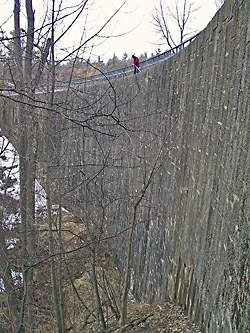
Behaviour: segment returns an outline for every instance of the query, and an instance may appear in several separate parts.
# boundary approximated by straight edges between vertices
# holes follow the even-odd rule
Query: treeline
[[[118,68],[131,65],[132,61],[131,57],[126,53],[124,53],[122,59],[119,59],[115,54],[105,63],[99,56],[97,61],[93,62],[89,60],[86,60],[80,57],[76,57],[63,63],[58,63],[56,66],[56,81],[66,81],[77,78],[90,76],[100,73],[100,71],[105,72]],[[13,76],[12,70],[12,57],[8,56],[0,55],[0,88],[15,88],[15,83]],[[50,65],[51,64],[47,63],[46,69],[42,75],[41,82],[46,82],[49,78],[50,69]],[[147,53],[139,55],[140,61],[148,59]],[[39,64],[39,62],[33,61],[34,73]],[[157,49],[156,54],[161,51]],[[151,54],[150,57],[154,55],[155,54]]]
[[[85,59],[78,57],[71,60],[73,61],[68,61],[65,63],[57,66],[56,79],[58,81],[68,81],[69,79],[73,79],[82,77],[86,77],[97,74],[101,72],[106,72],[122,67],[128,66],[132,64],[132,60],[125,52],[121,60],[114,54],[112,58],[111,58],[105,63],[99,56],[97,62],[87,61]],[[148,58],[146,51],[145,53],[140,55],[140,60],[142,61]]]

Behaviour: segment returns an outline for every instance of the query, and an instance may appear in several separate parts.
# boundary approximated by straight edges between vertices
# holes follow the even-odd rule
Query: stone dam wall
[[[249,167],[249,6],[246,1],[226,1],[224,6],[192,45],[174,57],[138,77],[138,84],[141,88],[130,110],[136,120],[143,119],[136,127],[145,130],[143,141],[147,147],[143,150],[142,146],[138,155],[157,153],[156,135],[167,142],[147,197],[138,214],[138,223],[134,237],[132,266],[133,270],[133,291],[138,298],[147,302],[168,298],[184,307],[191,318],[200,324],[202,332],[247,332],[249,328],[249,310],[247,305],[249,296],[248,275],[249,193],[248,181]],[[133,179],[127,178],[131,187],[137,187],[134,183],[140,179],[143,185],[143,166],[139,171],[132,171]],[[117,249],[119,259],[123,258],[125,250],[123,244]],[[136,91],[136,82],[131,84]],[[120,179],[126,179],[125,174]],[[131,96],[130,89],[127,94]]]
[[[202,332],[248,332],[248,230],[249,194],[248,185],[249,163],[249,108],[248,104],[249,88],[249,0],[227,0],[206,28],[193,43],[173,57],[135,76],[125,77],[116,81],[84,90],[80,96],[71,91],[68,100],[64,102],[65,94],[58,93],[57,99],[64,105],[64,117],[59,126],[56,121],[59,114],[54,115],[51,150],[42,143],[40,149],[40,178],[42,182],[43,156],[50,153],[55,162],[50,172],[55,176],[62,173],[68,179],[64,183],[64,205],[78,213],[87,205],[91,219],[99,224],[104,236],[112,234],[117,236],[110,243],[122,268],[126,255],[128,229],[131,224],[135,203],[148,186],[137,210],[132,252],[132,272],[131,289],[138,300],[149,302],[167,299],[182,305],[189,317],[200,325]],[[62,143],[59,153],[56,136],[59,132]],[[87,197],[85,191],[87,182],[89,191]],[[8,115],[5,111],[4,121],[7,122]],[[71,117],[75,122],[66,122]]]

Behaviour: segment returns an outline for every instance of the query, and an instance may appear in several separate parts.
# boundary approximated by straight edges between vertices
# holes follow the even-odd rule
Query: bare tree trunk
[[[121,317],[120,322],[122,327],[123,326],[125,325],[127,321],[127,311],[128,293],[130,288],[131,272],[131,265],[130,265],[132,249],[132,245],[134,230],[136,222],[136,213],[139,202],[138,204],[136,203],[133,208],[133,216],[130,233],[129,234],[127,250],[127,257],[125,271],[124,287],[122,296],[121,313]],[[123,329],[122,332],[126,332]]]
[[[35,211],[35,188],[36,158],[37,147],[36,138],[36,121],[33,112],[25,103],[26,98],[21,94],[19,97],[21,102],[19,105],[19,156],[20,178],[20,202],[21,210],[22,242],[23,256],[25,269],[24,270],[24,280],[26,284],[26,293],[25,302],[30,305],[33,294],[32,289],[33,272],[29,267],[31,264],[35,243],[34,239]],[[14,50],[15,74],[17,89],[28,96],[32,96],[32,92],[29,88],[32,82],[32,63],[34,34],[34,18],[31,0],[26,0],[27,26],[27,38],[25,55],[23,64],[22,57],[22,50],[20,30],[20,0],[15,0],[14,13]],[[28,305],[27,310],[26,322],[27,326],[32,326],[32,315]]]
[[[59,209],[59,215],[58,228],[59,248],[59,263],[58,282],[58,290],[59,302],[60,318],[62,330],[63,333],[65,331],[64,314],[64,297],[62,281],[63,271],[63,266],[62,268],[64,258],[62,254],[63,250],[62,230],[62,211],[61,200],[59,199],[60,200]],[[61,185],[59,188],[59,194],[61,197]]]
[[[50,264],[51,273],[52,289],[55,308],[56,316],[57,327],[58,333],[64,333],[65,331],[64,319],[63,302],[63,296],[61,276],[62,274],[62,255],[59,255],[58,259],[60,263],[56,263],[55,258],[51,258],[51,266]],[[49,158],[49,154],[47,154],[46,169],[46,188],[47,200],[49,223],[49,236],[50,252],[51,254],[55,253],[55,243],[54,239],[53,232],[56,232],[56,227],[53,228],[53,223],[51,211],[51,194],[50,188],[51,180],[49,166],[50,161]],[[53,108],[54,101],[55,81],[55,69],[54,46],[54,19],[55,11],[54,9],[55,1],[53,0],[52,12],[51,33],[51,82],[50,103],[50,107]],[[51,123],[51,115],[49,112],[47,119],[46,147],[48,147],[48,151],[50,151],[52,136]],[[61,210],[60,197],[59,200],[59,241],[59,251],[62,251],[61,224]],[[59,191],[59,196],[61,195]],[[58,271],[57,268],[57,264],[58,266]],[[60,192],[60,185],[59,190]]]
[[[58,333],[65,333],[64,326],[64,320],[62,310],[62,300],[63,300],[62,296],[61,281],[58,288],[58,278],[60,282],[61,276],[60,277],[61,272],[60,263],[59,261],[59,273],[56,269],[57,265],[55,257],[50,258],[50,271],[52,287],[52,292],[55,309],[56,317],[57,329]],[[49,235],[49,251],[52,256],[56,251],[56,247],[54,237],[54,233],[56,233],[56,228],[55,223],[53,223],[52,211],[51,206],[52,208],[51,195],[51,180],[49,166],[50,161],[49,158],[49,154],[47,154],[46,169],[45,178],[46,176],[45,182],[46,186],[46,195],[48,219]],[[51,147],[51,118],[48,114],[47,120],[46,137],[46,147]],[[61,244],[61,240],[59,235],[59,244]],[[61,228],[59,225],[59,230]],[[61,245],[58,247],[61,248]],[[59,224],[61,223],[59,220]],[[61,219],[61,217],[58,218]],[[59,231],[60,236],[60,230]],[[58,259],[61,260],[61,258]]]
[[[92,282],[96,299],[96,304],[99,322],[101,327],[102,331],[105,331],[106,327],[106,325],[103,310],[99,291],[97,274],[96,271],[96,241],[95,236],[93,233],[89,222],[88,209],[87,203],[88,199],[87,186],[86,181],[84,181],[85,192],[85,196],[84,201],[85,199],[84,212],[84,219],[86,226],[87,231],[91,241],[91,264]]]
[[[28,107],[27,104],[25,108],[26,126],[26,172],[25,176],[26,180],[26,235],[26,243],[27,263],[28,269],[24,269],[25,275],[24,280],[26,284],[26,304],[31,305],[33,296],[33,269],[28,268],[32,265],[33,257],[35,253],[35,188],[37,149],[37,122],[34,108]],[[26,0],[27,27],[26,48],[24,60],[24,71],[25,93],[31,98],[34,94],[31,89],[32,85],[32,64],[33,54],[34,32],[34,17],[32,5],[32,0]],[[32,322],[33,315],[31,307],[28,306],[26,311],[28,326],[33,327]]]
[[[64,306],[64,295],[62,282],[63,272],[63,263],[64,259],[63,250],[62,227],[62,186],[63,176],[64,172],[62,168],[60,168],[60,171],[58,183],[58,201],[59,205],[58,210],[58,247],[59,251],[58,260],[59,260],[58,265],[58,301],[59,305],[60,321],[60,325],[62,332],[65,332]],[[62,159],[63,161],[63,153],[62,149],[63,147],[62,140],[63,140],[62,136],[60,136],[59,141],[59,150],[60,154],[59,159],[59,163],[63,164]],[[59,122],[59,133],[61,133],[62,126],[63,122],[63,121],[60,117]]]
[[[130,288],[131,276],[131,266],[132,248],[134,231],[136,226],[137,211],[140,204],[143,199],[144,198],[150,184],[151,184],[152,180],[154,174],[159,160],[162,153],[162,148],[164,144],[165,140],[160,146],[157,154],[154,160],[150,171],[147,180],[146,177],[146,169],[145,174],[144,186],[140,192],[140,195],[133,205],[133,213],[131,225],[127,246],[127,257],[125,269],[125,274],[123,291],[121,305],[121,317],[120,321],[121,327],[121,333],[126,332],[126,328],[122,328],[126,325],[127,319],[127,315],[128,293]]]
[[[92,253],[91,263],[92,273],[92,281],[94,288],[96,299],[96,303],[98,315],[102,330],[105,331],[106,327],[106,325],[103,310],[100,295],[98,285],[98,281],[96,271],[96,257],[95,244],[93,244]]]

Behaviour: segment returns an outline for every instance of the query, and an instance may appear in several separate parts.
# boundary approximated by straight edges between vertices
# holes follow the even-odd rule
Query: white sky
[[[110,38],[100,45],[92,50],[91,60],[96,62],[98,55],[105,61],[115,54],[120,58],[126,52],[130,58],[134,52],[138,56],[146,51],[149,56],[158,49],[159,35],[156,34],[152,23],[152,14],[154,11],[155,5],[159,3],[159,0],[127,0],[126,4],[109,25],[109,27],[105,32],[106,36],[126,34],[122,36]],[[97,30],[103,24],[125,0],[90,0],[88,15],[88,32]],[[200,9],[193,16],[192,28],[197,31],[204,29],[216,12],[215,0],[193,0],[196,6],[200,6]],[[64,47],[68,46],[72,48],[75,43],[80,39],[84,26],[85,18],[81,17],[76,26],[72,29],[68,39],[64,43]],[[0,21],[2,26],[3,21],[13,13],[14,0],[0,0],[1,16]],[[45,0],[33,0],[33,5],[36,11],[36,23],[38,19],[37,13],[42,12],[41,7],[43,3],[48,2]],[[73,3],[77,3],[81,0],[64,0],[66,4]],[[9,29],[13,29],[13,17],[8,24]],[[166,1],[174,3],[177,0],[168,0]],[[162,52],[166,49],[163,47],[160,48]],[[4,26],[4,30],[7,30],[7,26]],[[89,45],[90,47],[93,43],[92,41]]]
[[[156,34],[153,24],[152,14],[154,11],[155,5],[159,3],[159,0],[127,0],[127,4],[126,6],[117,17],[115,26],[113,30],[114,35],[116,31],[119,33],[127,33],[125,36],[118,37],[106,42],[102,47],[104,53],[108,53],[112,56],[114,52],[120,59],[126,51],[130,57],[133,53],[139,55],[147,51],[148,55],[149,56],[157,50],[159,46],[159,34]],[[192,23],[192,26],[197,32],[206,27],[217,11],[214,0],[193,0],[197,6],[200,6],[200,10],[196,13],[194,13],[194,19]],[[114,1],[110,0],[104,0],[111,5],[107,8],[109,11],[113,3],[119,0]],[[173,3],[177,0],[165,0]],[[163,53],[164,48],[160,47]]]

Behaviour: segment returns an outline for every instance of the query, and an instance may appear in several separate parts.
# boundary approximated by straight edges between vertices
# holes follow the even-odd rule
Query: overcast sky
[[[155,32],[152,22],[152,14],[156,5],[159,3],[159,0],[127,0],[126,4],[115,17],[104,34],[110,36],[125,34],[122,36],[110,38],[104,43],[94,48],[91,52],[91,60],[95,61],[99,55],[104,61],[116,54],[120,59],[125,52],[130,56],[134,53],[138,56],[146,51],[149,56],[158,49],[159,37]],[[98,29],[114,12],[125,0],[90,0],[87,20],[89,33]],[[193,30],[199,31],[205,28],[208,23],[217,11],[214,0],[193,0],[196,6],[200,6],[200,10],[194,14],[192,24]],[[78,41],[81,36],[84,26],[85,18],[81,17],[76,26],[72,29],[68,39],[65,42],[65,46],[73,47],[73,44]],[[12,14],[14,0],[0,0],[1,7],[1,23]],[[37,13],[43,12],[40,6],[47,0],[33,0],[33,5],[36,11],[36,23],[38,20]],[[81,0],[63,0],[67,3],[77,3]],[[13,18],[10,19],[9,25],[13,30]],[[177,0],[167,0],[173,3]],[[160,51],[164,51],[163,45]]]
[[[126,35],[107,41],[102,47],[104,53],[110,54],[114,53],[121,57],[125,51],[130,57],[134,52],[138,55],[147,51],[149,55],[158,49],[159,38],[159,34],[156,34],[153,24],[152,14],[156,5],[159,3],[159,0],[127,0],[127,4],[121,11],[116,18],[113,28],[113,35],[116,31],[119,33],[127,33]],[[206,26],[216,13],[217,9],[213,0],[192,0],[201,8],[193,16],[192,26],[197,32],[205,28]],[[111,4],[119,1],[106,0],[105,2],[110,3],[110,8],[106,7],[109,9],[112,8]],[[176,0],[168,0],[168,2],[175,3]],[[160,50],[164,51],[163,46]]]

